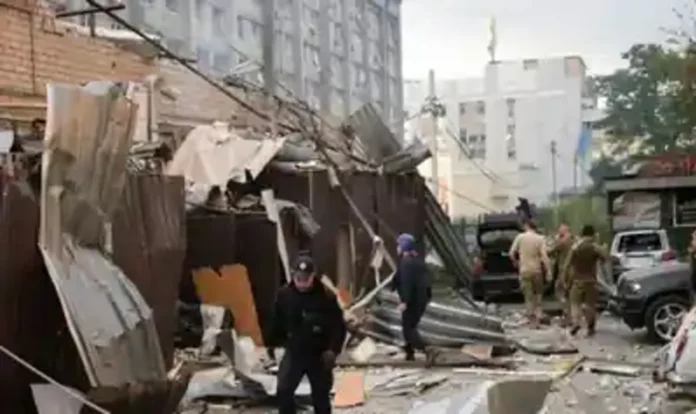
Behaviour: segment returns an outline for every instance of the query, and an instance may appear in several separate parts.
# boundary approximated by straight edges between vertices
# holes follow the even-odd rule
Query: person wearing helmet
[[[418,325],[431,299],[432,294],[430,277],[424,260],[421,255],[417,252],[415,238],[409,234],[401,234],[397,239],[398,268],[395,277],[395,285],[400,301],[398,308],[402,317],[402,331],[404,336],[406,359],[410,361],[415,360],[415,350],[425,352],[427,364],[432,365],[436,356],[435,348],[427,347],[418,330]]]
[[[284,344],[285,352],[278,370],[276,395],[280,414],[296,414],[295,399],[295,392],[305,374],[310,382],[313,408],[316,414],[331,414],[331,404],[330,395],[333,385],[333,370],[337,355],[341,352],[346,335],[346,327],[342,312],[333,293],[326,289],[317,276],[312,258],[307,255],[302,255],[296,261],[293,268],[291,282],[279,290],[275,306],[272,332],[268,352],[271,360],[275,360],[274,346]]]

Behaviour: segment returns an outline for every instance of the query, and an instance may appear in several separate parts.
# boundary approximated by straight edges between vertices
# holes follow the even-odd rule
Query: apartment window
[[[179,6],[179,0],[166,0],[165,3],[166,8],[174,12],[178,12]]]
[[[507,155],[508,159],[512,160],[516,159],[516,146],[515,125],[513,124],[507,126],[506,141],[506,145]]]
[[[466,103],[462,103],[464,102],[460,103],[459,104],[459,112],[462,116],[463,115],[466,113]]]
[[[212,7],[212,20],[213,32],[215,36],[224,37],[225,35],[224,11],[217,7]]]
[[[508,99],[506,100],[507,108],[508,118],[515,118],[515,106],[516,102],[515,99]]]
[[[523,61],[523,66],[524,70],[533,70],[537,69],[539,65],[539,61],[536,59],[527,59]]]
[[[460,128],[459,131],[459,139],[462,143],[466,143],[467,141],[467,130],[464,128]]]
[[[486,155],[486,138],[485,134],[478,135],[473,134],[468,137],[468,145],[467,145],[470,157],[476,159],[485,159]]]
[[[481,115],[484,115],[486,111],[485,101],[478,101],[476,105],[477,105],[477,113]]]

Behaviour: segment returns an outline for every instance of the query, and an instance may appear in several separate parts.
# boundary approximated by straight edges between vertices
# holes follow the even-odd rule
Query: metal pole
[[[574,193],[577,194],[578,190],[578,158],[576,154],[573,159],[573,168],[574,166],[573,173],[573,181]]]
[[[432,126],[430,143],[432,156],[431,159],[431,189],[439,203],[439,184],[438,157],[438,115],[436,107],[437,97],[436,99],[435,76],[434,70],[429,70],[429,92],[428,90],[429,107],[431,114]]]
[[[557,144],[555,140],[551,141],[551,157],[552,179],[553,202],[554,204],[554,214],[556,223],[558,222],[559,208],[559,199],[557,189],[557,172],[556,168],[557,148]]]
[[[273,96],[275,93],[275,74],[274,35],[275,31],[274,24],[274,0],[263,0],[263,37],[262,35],[263,46],[262,52],[263,58],[263,70],[265,90],[268,96]]]

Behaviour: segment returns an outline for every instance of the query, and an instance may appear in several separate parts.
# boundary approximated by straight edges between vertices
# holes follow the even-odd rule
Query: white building
[[[273,53],[276,78],[295,95],[307,101],[315,108],[343,118],[370,101],[381,111],[387,124],[400,127],[403,119],[401,32],[401,0],[152,0],[109,0],[101,3],[111,5],[119,3],[126,7],[117,13],[130,23],[148,32],[160,34],[168,48],[181,57],[193,60],[208,73],[225,75],[251,60],[261,66],[263,61],[264,13],[268,6],[274,18],[274,32]],[[42,0],[58,11],[89,9],[85,0]],[[96,25],[118,28],[117,24],[106,15],[95,14]],[[247,80],[262,82],[259,69],[246,74]],[[89,14],[70,18],[75,22],[84,25],[90,24]]]
[[[439,150],[446,153],[439,156],[450,159],[448,171],[438,167],[439,175],[450,184],[449,210],[453,218],[465,216],[474,216],[487,210],[509,210],[519,203],[517,197],[525,197],[540,205],[550,203],[554,190],[554,171],[557,190],[589,184],[587,173],[591,156],[575,163],[575,155],[583,124],[597,120],[596,101],[588,88],[585,65],[581,57],[570,56],[557,58],[494,62],[487,65],[483,78],[436,81],[436,95],[447,108],[447,116],[440,121],[441,136]],[[409,114],[416,114],[427,95],[427,81],[406,81],[404,87],[405,106]],[[423,117],[415,117],[406,127],[406,139],[416,136],[427,142],[429,122],[422,121]],[[552,157],[552,148],[555,144],[556,155]],[[430,175],[426,168],[422,168],[423,174]]]

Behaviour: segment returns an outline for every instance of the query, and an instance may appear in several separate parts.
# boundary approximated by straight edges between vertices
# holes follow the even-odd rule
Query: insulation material
[[[197,293],[203,303],[227,307],[232,314],[235,324],[235,330],[241,336],[251,337],[256,345],[263,346],[263,339],[259,323],[252,289],[246,267],[241,264],[222,266],[218,272],[210,268],[204,268],[192,271]]]
[[[217,123],[213,125],[204,125],[198,126],[191,131],[184,142],[177,150],[167,168],[167,175],[180,175],[185,177],[187,181],[207,186],[225,186],[230,179],[243,184],[248,181],[248,177],[254,180],[276,154],[284,144],[285,139],[245,139],[230,130],[227,124]]]
[[[46,266],[57,293],[70,331],[92,386],[119,386],[126,383],[154,381],[167,377],[151,310],[138,290],[105,253],[110,245],[111,220],[121,198],[126,178],[126,160],[131,143],[136,107],[126,96],[123,85],[106,82],[92,82],[83,87],[49,85],[45,151],[42,164],[41,219],[39,242]]]

